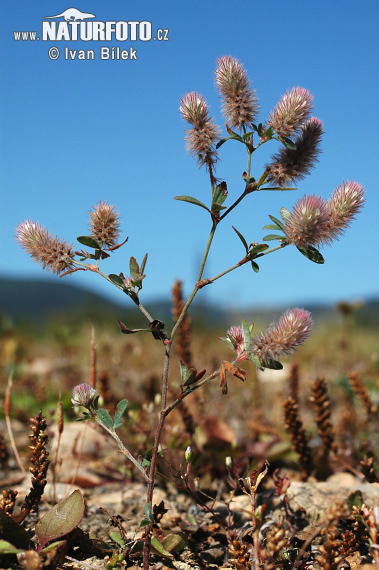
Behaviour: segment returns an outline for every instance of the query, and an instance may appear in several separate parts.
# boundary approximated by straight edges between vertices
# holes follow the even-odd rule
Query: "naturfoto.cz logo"
[[[169,29],[156,29],[153,33],[153,27],[151,21],[101,21],[95,20],[96,16],[92,13],[82,12],[76,8],[69,8],[59,14],[44,17],[42,24],[41,37],[37,31],[13,31],[15,41],[49,41],[59,42],[66,41],[103,42],[116,41],[121,42],[132,41],[169,41]],[[102,46],[99,51],[100,59],[137,60],[137,50],[132,47],[125,49],[118,47],[112,47]],[[88,49],[72,50],[65,46],[64,53],[64,60],[87,60],[96,59],[94,49]],[[60,49],[54,45],[48,51],[49,58],[56,61],[60,56]]]

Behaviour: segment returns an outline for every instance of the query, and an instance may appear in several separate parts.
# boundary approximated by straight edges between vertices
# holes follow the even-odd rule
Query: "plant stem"
[[[116,441],[120,450],[138,469],[143,475],[145,479],[149,484],[150,480],[143,467],[133,456],[125,446],[119,437],[116,431],[112,429],[108,428],[102,423],[98,422],[100,426],[108,432]]]
[[[234,265],[217,275],[211,278],[207,278],[204,283],[204,286],[212,283],[225,275],[250,261],[248,255],[242,259]],[[258,258],[278,250],[288,245],[288,242],[281,242],[281,244],[275,247],[268,249],[265,251],[258,254],[254,258],[254,260]]]

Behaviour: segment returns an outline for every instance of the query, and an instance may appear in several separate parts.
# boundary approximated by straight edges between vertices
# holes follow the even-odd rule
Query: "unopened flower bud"
[[[230,469],[232,465],[232,460],[231,456],[227,456],[225,459],[225,464],[228,470],[229,469]]]
[[[188,464],[191,460],[192,456],[192,450],[190,446],[189,445],[186,449],[185,454],[185,459]]]
[[[233,326],[226,333],[228,338],[231,342],[240,360],[247,358],[243,333],[242,327],[238,326]]]
[[[91,408],[97,395],[98,395],[97,391],[93,388],[87,383],[82,383],[82,384],[75,386],[72,391],[72,395],[71,402],[75,405],[80,405],[88,409]]]

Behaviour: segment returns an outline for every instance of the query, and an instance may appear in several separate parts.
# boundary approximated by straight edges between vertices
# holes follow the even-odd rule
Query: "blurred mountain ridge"
[[[106,319],[126,321],[127,327],[146,326],[146,320],[137,307],[125,296],[124,300],[117,303],[102,295],[72,284],[57,281],[0,277],[0,316],[15,322],[31,322],[42,325],[53,319],[90,319],[95,322]],[[288,307],[283,306],[237,309],[198,300],[189,308],[194,324],[208,328],[224,327],[240,323],[242,318],[250,322],[267,322],[278,317]],[[379,326],[379,297],[363,300],[360,307],[354,310],[357,321],[365,326]],[[305,304],[304,308],[311,311],[313,318],[318,321],[334,320],[343,310],[349,312],[349,303],[342,303],[338,310],[337,304]],[[169,299],[158,300],[146,303],[146,307],[152,316],[162,320],[168,324],[172,320],[171,311],[171,303]]]

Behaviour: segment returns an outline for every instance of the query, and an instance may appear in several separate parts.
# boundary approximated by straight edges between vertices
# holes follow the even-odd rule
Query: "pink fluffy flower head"
[[[82,384],[75,386],[72,391],[72,395],[71,402],[75,405],[80,405],[84,407],[89,409],[91,408],[98,393],[97,393],[96,389],[92,388],[90,384],[86,383],[82,383]]]
[[[23,249],[36,261],[42,264],[43,269],[59,274],[66,270],[71,269],[73,264],[73,246],[68,244],[63,240],[51,235],[48,231],[37,222],[27,220],[18,225],[16,232],[16,239]]]
[[[301,125],[309,118],[313,108],[313,96],[307,89],[300,87],[295,87],[287,91],[281,97],[274,109],[269,115],[269,124],[280,136],[287,137],[298,130]]]
[[[237,326],[233,326],[228,330],[226,334],[238,356],[238,360],[242,361],[247,358],[242,327]]]
[[[192,154],[197,157],[199,166],[207,165],[208,169],[211,171],[218,156],[214,146],[220,135],[220,130],[214,122],[213,118],[209,116],[209,107],[204,97],[196,92],[190,92],[181,98],[179,110],[184,120],[193,127],[187,131],[185,136],[187,150]]]
[[[317,245],[323,241],[329,232],[329,218],[327,204],[321,197],[312,195],[310,196],[304,196],[297,201],[292,211],[285,220],[284,230],[288,242],[299,247],[305,247]]]
[[[91,235],[96,241],[109,247],[115,246],[120,235],[120,216],[118,212],[116,212],[114,207],[105,202],[99,201],[99,203],[93,207],[89,214],[90,221],[89,222],[89,228]]]
[[[246,125],[254,121],[259,110],[258,100],[255,91],[251,89],[249,80],[246,72],[239,60],[230,56],[223,56],[217,60],[217,65],[215,73],[215,81],[223,102],[222,112],[228,123],[231,127],[235,127],[241,129]]]
[[[267,178],[267,182],[272,186],[286,187],[295,181],[303,179],[314,167],[320,153],[320,144],[323,132],[323,127],[322,123],[318,118],[312,117],[306,121],[301,127],[300,135],[293,141],[297,149],[292,149],[282,146],[278,153],[272,156],[272,162],[268,165],[270,172]]]
[[[291,353],[299,346],[303,344],[310,334],[312,330],[313,322],[309,312],[303,309],[295,308],[285,312],[277,323],[273,322],[265,332],[253,338],[250,349],[252,353],[258,357],[263,367],[271,360],[278,360],[282,355],[286,355]]]
[[[329,219],[329,231],[323,241],[329,243],[343,234],[344,230],[348,227],[355,216],[361,209],[365,201],[364,196],[364,189],[362,185],[353,181],[346,181],[337,187],[330,198],[327,202],[328,215]]]

